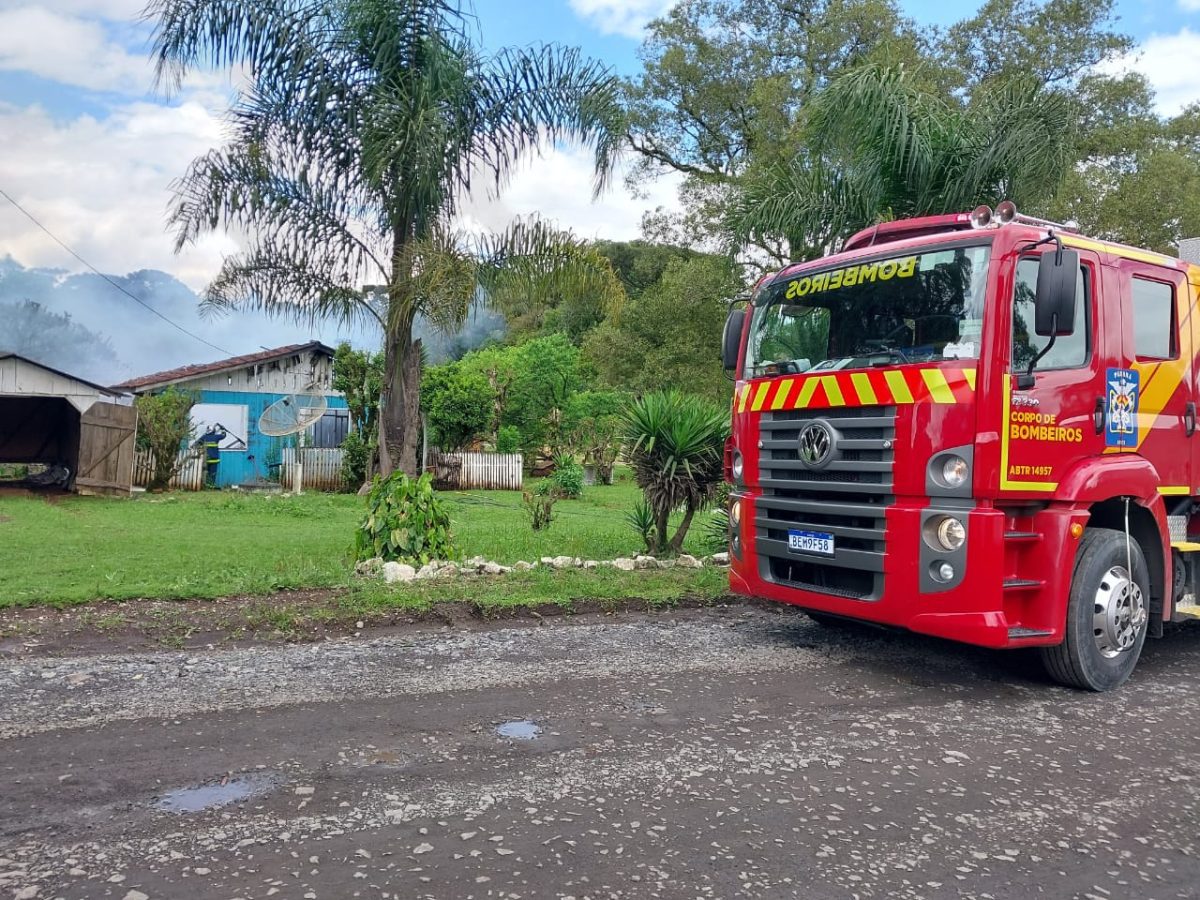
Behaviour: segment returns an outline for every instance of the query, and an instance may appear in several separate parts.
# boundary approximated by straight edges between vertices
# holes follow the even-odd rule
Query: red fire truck
[[[730,584],[735,591],[800,606],[820,621],[863,620],[994,648],[1038,647],[1050,674],[1062,683],[1092,690],[1114,689],[1130,677],[1147,635],[1160,636],[1165,622],[1200,613],[1196,600],[1200,533],[1200,438],[1196,437],[1200,371],[1192,362],[1200,350],[1200,268],[1166,256],[1084,237],[1069,228],[1022,215],[1007,201],[992,209],[884,223],[854,235],[837,255],[788,267],[758,283],[748,306],[731,311],[724,339],[724,360],[736,379],[726,473],[732,485]]]

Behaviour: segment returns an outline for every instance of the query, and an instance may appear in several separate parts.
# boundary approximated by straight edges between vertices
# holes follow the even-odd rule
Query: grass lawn
[[[353,495],[248,495],[229,492],[207,492],[196,494],[142,495],[126,500],[70,496],[50,502],[41,499],[0,496],[0,607],[42,604],[73,604],[95,599],[200,598],[263,594],[286,588],[342,587],[354,584],[350,547],[364,501]],[[589,487],[580,501],[559,501],[551,528],[535,534],[529,526],[517,492],[482,491],[441,493],[449,506],[458,546],[465,557],[480,555],[504,563],[562,554],[602,560],[638,552],[640,540],[623,519],[640,493],[627,479],[612,486]],[[563,597],[611,598],[685,592],[690,579],[706,585],[712,576],[661,574],[651,584],[643,573],[581,573],[501,578],[471,589],[472,598],[485,602],[554,602]],[[356,587],[350,599],[364,604],[397,602],[394,588],[381,591],[373,585]],[[407,589],[416,605],[431,602],[455,588],[433,585]],[[686,550],[702,554],[702,517],[697,517]]]

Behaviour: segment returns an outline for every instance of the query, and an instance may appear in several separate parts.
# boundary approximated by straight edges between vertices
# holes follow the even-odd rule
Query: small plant
[[[457,558],[458,554],[452,539],[449,514],[433,490],[432,477],[427,473],[414,480],[400,471],[385,479],[376,481],[368,495],[366,515],[356,534],[355,549],[356,559],[363,560],[377,557],[420,564],[431,561]]]
[[[375,449],[375,439],[366,440],[360,431],[352,430],[346,434],[341,444],[342,456],[341,476],[345,490],[349,492],[357,491],[365,482],[370,461]]]
[[[578,499],[582,496],[584,485],[584,469],[570,454],[560,454],[555,461],[555,470],[549,480],[553,491],[559,498],[572,499]]]
[[[545,480],[532,491],[523,492],[522,499],[523,508],[530,520],[531,526],[534,531],[538,531],[548,528],[553,519],[553,507],[559,496],[553,491],[551,482]]]
[[[654,538],[655,524],[653,512],[647,502],[643,499],[637,502],[632,511],[625,514],[625,522],[637,532],[643,541],[647,552],[652,552],[654,545]]]

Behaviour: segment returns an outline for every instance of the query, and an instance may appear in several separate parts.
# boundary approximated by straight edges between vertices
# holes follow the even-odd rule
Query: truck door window
[[[1012,371],[1025,371],[1030,361],[1044,348],[1050,338],[1037,335],[1034,328],[1034,303],[1039,267],[1038,256],[1028,256],[1021,259],[1017,264],[1012,323]],[[1091,343],[1089,330],[1090,322],[1089,312],[1091,293],[1086,267],[1081,266],[1077,282],[1077,301],[1074,332],[1070,335],[1058,337],[1048,354],[1040,359],[1037,370],[1077,368],[1087,363]]]
[[[1131,281],[1132,320],[1134,335],[1134,351],[1138,360],[1160,360],[1178,358],[1176,311],[1173,285],[1134,276]]]

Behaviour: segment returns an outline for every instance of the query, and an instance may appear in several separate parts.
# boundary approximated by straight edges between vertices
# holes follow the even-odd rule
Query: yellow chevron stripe
[[[838,380],[837,376],[831,375],[821,377],[822,384],[825,389],[831,407],[838,407],[846,405]]]
[[[751,405],[751,410],[755,412],[760,411],[762,407],[770,388],[771,382],[765,381],[760,384],[755,397]]]
[[[976,369],[964,369],[963,374],[972,392],[976,389]]]
[[[939,369],[922,369],[921,373],[934,401],[941,404],[955,404],[955,397],[949,386],[944,373]]]
[[[1187,486],[1159,486],[1158,493],[1165,496],[1173,496],[1186,495],[1190,494],[1190,488]]]
[[[803,409],[807,407],[811,400],[817,386],[819,378],[808,378],[803,382],[795,404],[794,408],[799,409]]]
[[[794,379],[789,378],[780,383],[770,407],[771,410],[778,410],[783,407],[792,388],[794,383]]]
[[[867,374],[863,373],[852,373],[851,380],[858,397],[860,405],[876,405],[878,401],[873,387]]]
[[[740,413],[744,412],[749,394],[751,390],[751,384],[747,383],[740,387],[739,391],[739,395],[737,399],[737,411]]]
[[[884,376],[895,403],[900,404],[910,404],[914,402],[914,398],[902,373],[898,371],[885,371]]]

